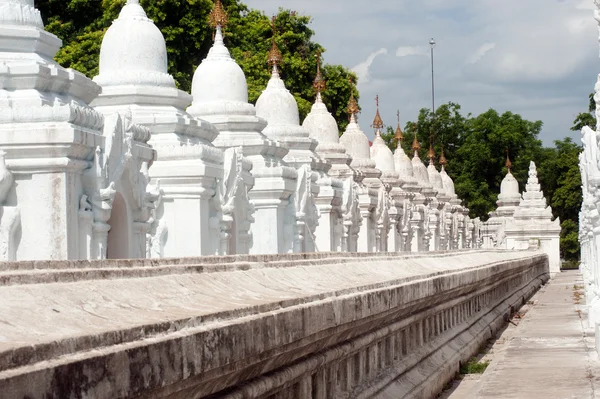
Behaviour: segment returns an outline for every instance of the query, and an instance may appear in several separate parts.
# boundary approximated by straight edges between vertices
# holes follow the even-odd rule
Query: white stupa
[[[259,97],[256,104],[257,115],[265,119],[268,123],[263,132],[266,136],[283,144],[289,151],[284,160],[299,171],[299,176],[304,176],[305,182],[299,178],[294,199],[295,207],[296,230],[294,234],[293,252],[310,252],[315,250],[315,233],[318,223],[318,212],[316,206],[315,199],[319,194],[320,189],[317,183],[320,173],[326,173],[332,165],[314,153],[318,142],[309,136],[309,130],[300,125],[298,106],[296,100],[286,87],[280,76],[278,67],[283,59],[275,40],[275,21],[273,21],[273,31],[272,48],[269,53],[268,62],[272,69],[271,77],[266,88]],[[301,172],[302,167],[306,170]]]
[[[512,164],[507,154],[506,164],[507,172],[500,185],[500,193],[496,202],[498,208],[494,211],[489,213],[489,218],[483,227],[483,246],[487,248],[506,248],[506,237],[505,232],[507,225],[514,221],[513,216],[521,200],[521,195],[519,191],[519,186],[518,182],[511,172]]]
[[[100,54],[100,71],[94,80],[102,86],[102,94],[91,104],[106,115],[123,110],[130,110],[134,122],[148,127],[153,135],[149,142],[159,153],[149,173],[154,184],[160,183],[162,202],[156,213],[155,223],[167,223],[160,230],[168,229],[168,234],[163,234],[164,240],[156,240],[153,256],[195,256],[221,253],[219,224],[210,224],[209,220],[219,219],[220,207],[212,197],[217,183],[223,176],[224,153],[211,143],[218,135],[217,129],[209,123],[188,114],[184,109],[192,100],[190,95],[176,88],[174,80],[168,73],[166,45],[162,33],[146,15],[138,0],[128,0],[118,17],[109,28],[104,37]]]
[[[352,157],[351,167],[357,171],[357,175],[356,180],[359,184],[359,205],[362,218],[362,222],[358,239],[358,251],[365,252],[375,252],[377,243],[376,236],[378,215],[382,213],[378,208],[380,204],[384,205],[380,199],[380,190],[385,190],[384,184],[380,179],[382,172],[376,168],[376,162],[371,159],[369,141],[367,137],[360,128],[357,122],[358,105],[352,94],[349,104],[348,109],[350,116],[350,122],[340,139],[340,143],[345,146],[346,150]]]
[[[528,180],[526,186],[526,190],[522,195],[519,205],[515,210],[513,215],[514,221],[506,226],[506,243],[507,249],[524,249],[529,247],[533,244],[549,255],[549,265],[551,276],[560,272],[560,254],[559,247],[561,227],[559,218],[553,220],[552,209],[547,204],[537,176],[537,171],[535,163],[531,160],[528,175]]]
[[[351,167],[357,171],[357,181],[362,182],[370,187],[377,188],[383,184],[379,178],[382,173],[376,166],[376,162],[371,159],[369,140],[365,134],[360,128],[357,122],[357,115],[359,111],[356,101],[352,94],[348,107],[348,111],[350,115],[350,121],[341,137],[339,141],[346,149],[347,153],[352,157]]]
[[[419,185],[422,189],[421,191],[424,196],[430,201],[434,198],[438,191],[434,189],[429,179],[429,173],[426,167],[420,158],[418,152],[421,147],[417,139],[415,131],[415,137],[412,144],[413,156],[411,163],[413,168],[413,175]]]
[[[337,123],[322,101],[322,93],[326,88],[326,82],[321,73],[320,60],[320,53],[317,53],[317,73],[313,82],[313,87],[316,93],[316,98],[310,112],[305,119],[302,126],[309,131],[309,137],[317,141],[316,153],[331,166],[329,170],[322,169],[317,172],[319,176],[317,182],[320,188],[319,195],[315,198],[321,217],[315,234],[317,238],[317,248],[322,251],[330,251],[343,250],[343,218],[347,216],[342,209],[343,179],[353,179],[354,172],[350,167],[351,158],[346,152],[344,147],[339,142],[339,132]]]
[[[0,184],[5,192],[0,203],[0,260],[77,259],[90,253],[86,243],[76,245],[80,239],[77,211],[83,194],[81,177],[94,155],[95,148],[103,144],[102,130],[104,122],[102,115],[87,106],[102,89],[79,72],[59,66],[53,59],[62,44],[61,40],[45,30],[40,13],[34,6],[34,0],[0,0],[0,68],[1,80],[0,101],[3,105],[0,117],[0,164],[6,163],[0,174]]]
[[[220,0],[217,0],[210,16],[210,21],[215,31],[214,43],[207,56],[195,70],[192,85],[193,102],[187,110],[191,115],[211,122],[218,130],[218,135],[212,144],[222,149],[240,148],[243,154],[252,164],[252,174],[254,178],[254,186],[248,194],[255,208],[254,221],[252,228],[253,245],[250,249],[250,253],[263,254],[283,253],[288,251],[284,237],[284,216],[280,209],[286,205],[296,188],[297,171],[281,160],[289,151],[284,145],[265,136],[262,131],[267,125],[267,120],[257,116],[255,107],[248,102],[248,90],[245,74],[232,57],[224,42],[223,31],[226,27],[228,19]]]

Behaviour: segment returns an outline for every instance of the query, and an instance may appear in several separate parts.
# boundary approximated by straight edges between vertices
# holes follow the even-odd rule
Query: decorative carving
[[[303,165],[298,171],[297,186],[293,197],[295,209],[295,218],[294,241],[293,247],[295,252],[304,252],[307,245],[307,233],[314,244],[314,233],[318,224],[319,212],[317,208],[311,191],[312,177],[312,171],[310,165]]]
[[[344,251],[354,251],[356,246],[356,238],[355,236],[358,232],[362,223],[362,218],[359,207],[359,200],[358,185],[350,178],[344,180],[343,186],[342,209],[342,222],[343,226],[342,245]]]
[[[376,245],[378,251],[386,251],[387,241],[387,235],[389,232],[390,223],[389,222],[389,196],[385,187],[386,186],[381,186],[378,191],[378,197],[377,206],[375,212],[375,220],[377,224],[376,231]]]
[[[223,6],[221,0],[216,0],[213,10],[209,13],[209,22],[212,28],[216,28],[219,27],[224,28],[228,22],[228,18]]]
[[[149,226],[150,226],[147,234],[146,253],[147,258],[164,258],[164,250],[168,237],[168,227],[166,221],[162,217],[163,211],[164,209],[162,201],[163,197],[163,192],[160,188],[160,180],[158,180],[152,191],[157,194],[157,198],[154,204],[154,209],[152,209],[150,213],[151,215],[148,221]]]
[[[134,142],[149,140],[150,134],[148,129],[132,124],[131,112],[113,114],[105,119],[104,130],[106,140],[104,152],[97,146],[90,168],[84,171],[82,181],[86,199],[80,201],[80,210],[90,208],[93,214],[93,231],[92,248],[90,252],[90,258],[101,259],[106,258],[106,246],[108,234],[110,227],[107,223],[111,217],[113,203],[116,195],[116,182],[124,178],[128,181],[131,191],[133,218],[133,222],[144,225],[148,220],[160,194],[154,191],[149,191],[148,162],[137,158],[134,154]],[[143,233],[140,245],[144,245],[146,236],[144,231],[139,233]],[[144,256],[148,250],[140,248],[140,256]]]
[[[251,203],[248,194],[248,190],[243,178],[245,171],[243,152],[241,148],[229,148],[224,153],[224,178],[217,183],[215,196],[213,198],[213,208],[218,216],[218,225],[219,235],[219,253],[223,255],[239,252],[236,247],[234,241],[238,239],[245,241],[247,248],[243,248],[245,253],[252,245],[252,235],[250,231],[251,225],[254,221],[253,215],[254,211],[254,207]],[[250,164],[246,169],[250,170]],[[235,226],[235,231],[231,229]]]
[[[15,25],[28,26],[43,29],[44,27],[40,13],[36,8],[26,4],[18,3],[4,2],[0,4],[0,25],[5,26]]]

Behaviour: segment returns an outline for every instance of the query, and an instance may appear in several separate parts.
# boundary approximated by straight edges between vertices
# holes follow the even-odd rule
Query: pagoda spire
[[[326,88],[326,82],[322,75],[321,68],[321,53],[318,49],[315,55],[317,67],[317,73],[313,82],[313,87],[316,93],[317,101],[321,100],[321,94]]]
[[[505,167],[506,167],[508,171],[507,173],[511,173],[512,164],[509,157],[509,150],[507,146],[506,151],[506,158]]]
[[[356,123],[357,121],[357,115],[359,112],[359,108],[356,100],[354,96],[354,83],[352,78],[349,79],[349,80],[351,87],[351,95],[347,108],[347,112],[349,117],[350,123]]]
[[[375,99],[376,103],[376,114],[374,118],[373,122],[371,126],[375,131],[377,136],[381,136],[381,129],[383,129],[385,125],[383,123],[379,110],[379,96],[377,95]]]
[[[440,158],[439,159],[439,164],[440,164],[442,169],[444,169],[448,162],[446,158],[445,159],[444,150],[444,146],[442,145]]]
[[[417,157],[418,157],[418,152],[421,148],[421,146],[417,138],[417,123],[413,124],[414,135],[414,139],[412,144],[412,148],[414,156]]]
[[[215,29],[219,28],[224,28],[228,22],[228,18],[223,6],[221,0],[216,0],[213,8],[209,15],[209,20],[211,27],[215,28]],[[129,1],[139,3],[139,0],[127,0]]]
[[[277,36],[276,27],[276,23],[277,17],[273,16],[271,21],[272,35],[272,45],[271,49],[268,54],[268,64],[272,69],[272,76],[279,76],[278,66],[282,63],[283,58],[281,52],[278,47],[276,43],[276,34]]]
[[[404,136],[400,125],[400,112],[398,109],[397,114],[397,120],[398,118],[397,128],[396,128],[394,137],[398,144],[399,145],[404,140]]]

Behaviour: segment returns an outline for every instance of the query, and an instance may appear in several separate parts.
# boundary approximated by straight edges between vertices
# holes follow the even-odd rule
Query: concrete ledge
[[[466,251],[453,253],[402,255],[385,254],[375,255],[324,254],[287,256],[204,258],[160,262],[134,261],[62,263],[32,262],[4,265],[5,278],[26,271],[59,277],[56,283],[40,283],[30,279],[26,284],[9,283],[0,287],[4,307],[0,308],[0,391],[12,397],[48,398],[77,397],[111,398],[139,396],[193,398],[212,396],[265,397],[309,388],[317,397],[367,396],[380,392],[407,373],[396,366],[412,364],[414,370],[436,358],[434,353],[456,346],[452,355],[442,356],[448,370],[457,367],[452,357],[464,355],[488,326],[493,325],[515,295],[523,297],[548,278],[547,256],[537,252]],[[358,355],[356,381],[340,388],[340,373],[333,378],[330,370]],[[381,360],[396,352],[389,345],[400,334],[413,337],[414,344],[395,359]],[[113,271],[138,269],[144,269],[139,278],[121,278]],[[71,269],[87,271],[85,276],[69,282]],[[462,345],[468,338],[456,339],[469,330],[470,344]],[[386,367],[375,367],[374,362],[384,362]]]

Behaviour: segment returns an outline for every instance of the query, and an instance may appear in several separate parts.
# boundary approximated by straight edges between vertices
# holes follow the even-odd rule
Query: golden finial
[[[395,138],[397,142],[401,142],[404,140],[404,136],[400,125],[400,113],[398,109],[397,114],[398,122],[397,127],[394,138]]]
[[[432,159],[435,158],[435,152],[433,147],[433,143],[434,142],[430,141],[430,145],[428,153],[428,157],[430,160],[434,160]]]
[[[442,145],[441,151],[441,155],[439,159],[439,164],[443,167],[448,164],[447,160],[444,155],[444,146]]]
[[[272,33],[272,47],[268,54],[268,65],[273,68],[275,73],[277,70],[277,66],[281,64],[282,60],[282,56],[281,52],[277,46],[276,41],[276,29],[275,25],[277,17],[273,16],[271,21]]]
[[[228,22],[228,18],[223,6],[221,0],[216,0],[213,8],[209,15],[209,20],[211,28],[216,28],[219,26],[224,28]]]
[[[317,95],[326,90],[326,83],[322,75],[321,70],[321,53],[318,49],[315,56],[316,57],[317,67],[317,73],[315,78],[313,82],[313,88],[314,88]]]
[[[510,172],[512,167],[512,164],[509,157],[509,150],[507,146],[506,151],[507,158],[506,156],[506,161],[505,165],[508,170],[508,172]]]
[[[372,125],[370,126],[376,130],[376,131],[384,128],[384,125],[381,117],[379,111],[379,96],[377,95],[375,99],[376,103],[376,114]]]
[[[353,118],[351,117],[357,115],[359,111],[358,105],[354,96],[354,83],[352,77],[350,77],[349,80],[351,87],[351,96],[348,104],[347,111],[349,115],[349,119]]]
[[[412,146],[412,150],[415,152],[419,151],[421,147],[419,141],[418,143],[417,134],[417,127],[416,122],[413,126],[414,134],[414,138]]]

